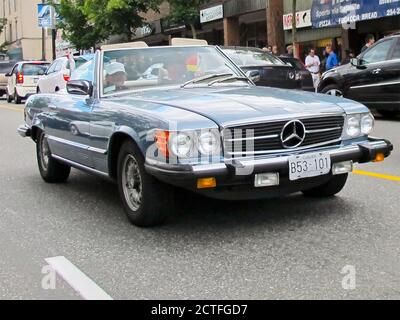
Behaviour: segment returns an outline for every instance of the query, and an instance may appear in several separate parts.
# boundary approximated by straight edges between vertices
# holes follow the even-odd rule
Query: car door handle
[[[48,108],[53,110],[57,109],[57,106],[53,104],[48,104]]]
[[[380,68],[373,70],[372,73],[373,74],[377,75],[378,74],[382,71],[382,69],[378,69]]]

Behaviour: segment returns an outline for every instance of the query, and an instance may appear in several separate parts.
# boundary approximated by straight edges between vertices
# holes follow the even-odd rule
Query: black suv
[[[324,73],[321,80],[318,91],[322,93],[345,97],[354,100],[358,101],[370,107],[375,109],[384,116],[394,116],[400,114],[400,33],[381,40],[347,64],[333,69]]]

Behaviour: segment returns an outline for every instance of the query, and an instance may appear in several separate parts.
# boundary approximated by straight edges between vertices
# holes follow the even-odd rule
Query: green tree
[[[63,30],[63,36],[74,45],[78,49],[89,49],[104,41],[112,35],[124,35],[129,42],[133,37],[134,30],[139,27],[143,26],[144,22],[142,14],[151,9],[157,11],[161,0],[61,0],[59,5],[56,7],[62,19],[58,25],[58,28]],[[54,1],[48,1],[51,5]]]
[[[85,50],[94,47],[99,43],[105,40],[109,36],[109,32],[94,24],[90,20],[85,10],[86,0],[61,0],[59,5],[55,7],[62,18],[57,27],[59,29],[63,29],[63,37],[69,41],[79,50]]]
[[[143,26],[144,22],[143,14],[150,10],[158,11],[158,7],[161,2],[160,0],[86,0],[85,2],[84,11],[86,15],[92,23],[102,30],[104,30],[110,35],[116,34],[120,35],[124,35],[127,41],[131,41],[136,28]]]
[[[8,50],[9,42],[6,41],[0,45],[0,52],[2,53],[6,53]],[[0,18],[0,35],[3,32],[4,28],[7,23],[7,19],[5,18]]]
[[[178,0],[169,0],[171,8],[170,12],[170,18],[173,22],[178,23],[184,23],[190,26],[192,32],[192,36],[195,40],[197,37],[197,31],[195,25],[198,18],[199,18],[201,5],[207,1],[205,0],[184,0],[186,1]]]

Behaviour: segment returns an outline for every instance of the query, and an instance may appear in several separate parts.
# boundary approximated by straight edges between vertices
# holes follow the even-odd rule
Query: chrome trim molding
[[[252,151],[248,152],[244,151],[236,152],[227,152],[228,155],[240,155],[244,154],[249,155],[253,155],[272,154],[287,153],[289,149],[282,149],[278,150],[273,150],[267,151],[269,150],[261,151]],[[305,150],[326,145],[338,142],[341,142],[342,138],[338,138],[338,139],[328,141],[321,143],[306,146],[293,149],[290,150],[294,152]]]
[[[107,154],[107,150],[97,148],[75,142],[68,140],[60,138],[54,136],[46,135],[47,139],[53,141],[61,143],[67,145],[75,147],[81,149],[89,151],[96,153],[103,154],[103,155]]]
[[[273,134],[275,135],[258,136],[254,137],[238,138],[230,139],[225,139],[226,142],[230,142],[243,141],[255,140],[268,139],[279,138],[279,135],[277,134]]]
[[[306,130],[306,134],[320,133],[333,131],[338,130],[342,130],[342,127],[337,127],[333,128],[321,129],[310,130]]]
[[[108,173],[103,172],[86,166],[75,162],[64,158],[54,154],[53,154],[50,156],[57,160],[76,168],[82,170],[87,171],[91,173],[105,177],[110,178]]]
[[[322,118],[335,116],[340,117],[340,116],[344,118],[346,114],[345,112],[328,112],[324,113],[316,113],[304,114],[306,113],[293,114],[289,117],[286,115],[279,116],[273,115],[275,116],[262,117],[245,120],[237,120],[221,124],[224,129],[230,129],[233,125],[234,127],[239,126],[239,127],[244,125],[255,124],[255,125],[266,122],[272,122],[270,123],[281,121],[301,120],[305,119],[318,118]]]
[[[350,89],[358,89],[362,88],[377,87],[381,86],[398,85],[396,84],[400,85],[400,81],[393,81],[395,82],[378,83],[365,85],[357,86],[350,87]]]

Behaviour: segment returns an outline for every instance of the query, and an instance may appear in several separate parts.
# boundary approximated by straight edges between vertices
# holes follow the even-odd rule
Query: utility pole
[[[45,61],[46,59],[46,38],[45,40],[46,33],[46,29],[42,27],[42,61]],[[41,0],[42,4],[45,4],[45,0]]]
[[[292,0],[292,34],[293,56],[297,58],[299,57],[299,54],[297,48],[297,0]]]

